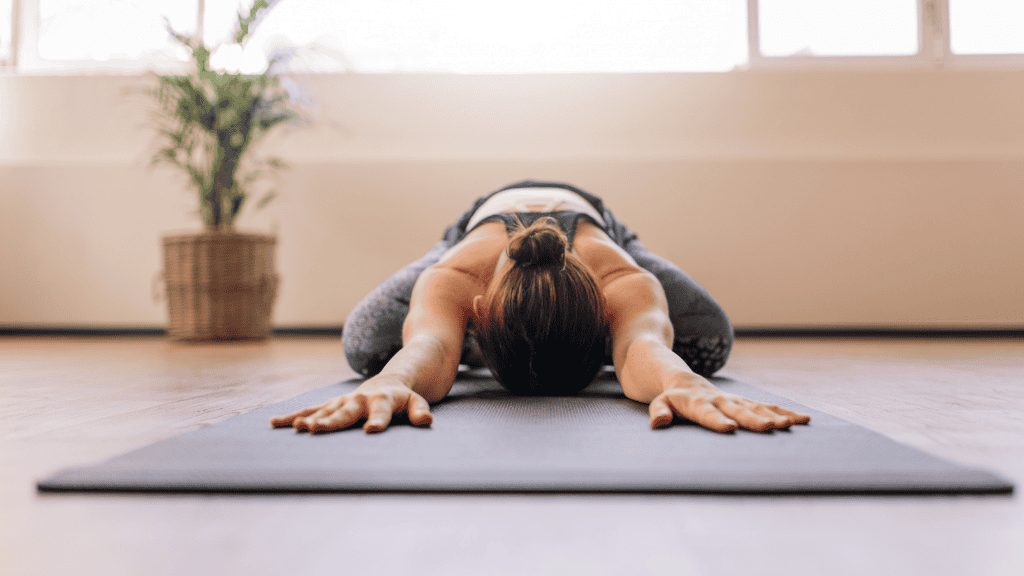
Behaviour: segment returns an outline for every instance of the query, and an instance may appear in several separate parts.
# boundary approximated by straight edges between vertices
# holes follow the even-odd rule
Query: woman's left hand
[[[734,431],[740,427],[760,432],[788,428],[795,424],[806,424],[811,420],[809,415],[797,413],[775,405],[757,402],[735,394],[724,392],[705,379],[691,374],[679,383],[665,391],[651,401],[649,407],[651,427],[656,429],[669,426],[677,415],[717,432],[726,433]]]

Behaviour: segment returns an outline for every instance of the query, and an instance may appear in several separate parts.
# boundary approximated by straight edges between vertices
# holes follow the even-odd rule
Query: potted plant
[[[199,38],[175,32],[168,23],[168,31],[191,53],[190,72],[184,75],[158,75],[158,86],[148,92],[157,100],[161,147],[153,158],[153,164],[169,164],[185,171],[199,199],[199,213],[205,226],[202,232],[163,237],[165,291],[169,309],[168,336],[180,340],[264,338],[269,334],[271,313],[279,282],[274,265],[274,235],[238,232],[234,222],[260,182],[284,166],[276,158],[256,158],[253,147],[277,126],[302,120],[295,101],[282,86],[279,71],[287,61],[288,52],[272,54],[264,71],[255,75],[211,69],[211,50]],[[231,48],[239,55],[260,21],[278,0],[257,0],[248,13],[240,12]],[[264,191],[256,202],[257,209],[273,199],[275,191]]]

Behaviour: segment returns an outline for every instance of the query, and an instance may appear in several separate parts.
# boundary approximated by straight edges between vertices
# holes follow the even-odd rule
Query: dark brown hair
[[[499,382],[512,393],[525,395],[573,395],[591,383],[604,362],[608,329],[605,317],[604,300],[593,277],[578,258],[568,251],[568,240],[552,218],[543,218],[530,226],[516,230],[506,248],[512,266],[504,277],[490,286],[475,317],[476,333],[485,362]]]

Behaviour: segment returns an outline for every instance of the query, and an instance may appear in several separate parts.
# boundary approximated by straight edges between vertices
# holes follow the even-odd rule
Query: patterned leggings
[[[348,316],[343,329],[343,345],[347,360],[353,369],[367,377],[377,374],[402,346],[402,327],[408,311],[413,286],[421,273],[464,237],[470,216],[485,200],[495,193],[512,188],[533,187],[558,187],[575,191],[591,201],[603,216],[609,236],[636,260],[637,264],[657,277],[665,291],[674,332],[673,350],[698,374],[709,376],[724,366],[733,343],[733,329],[724,311],[700,285],[672,263],[649,252],[630,231],[607,210],[599,198],[569,185],[558,183],[526,181],[512,185],[480,198],[460,219],[446,229],[444,236],[426,255],[402,269],[384,282],[363,299]],[[473,366],[484,366],[479,347],[470,333],[466,335],[461,363]]]

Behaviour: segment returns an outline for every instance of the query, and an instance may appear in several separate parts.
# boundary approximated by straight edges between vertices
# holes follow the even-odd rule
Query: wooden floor
[[[355,495],[314,496],[158,496],[37,494],[33,482],[62,468],[93,462],[351,377],[338,339],[287,337],[251,344],[177,345],[160,338],[50,338],[0,337],[0,575],[283,575],[332,574],[475,575],[732,574],[783,575],[1024,575],[1024,508],[1020,496],[956,497],[848,497],[532,496]],[[990,467],[1020,485],[1024,482],[1024,340],[866,340],[751,339],[739,341],[724,373],[952,460]]]

